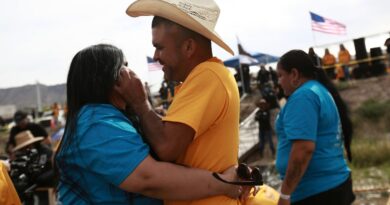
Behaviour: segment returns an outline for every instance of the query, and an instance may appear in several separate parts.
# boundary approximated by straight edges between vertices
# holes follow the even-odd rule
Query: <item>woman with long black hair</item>
[[[352,126],[346,106],[335,87],[321,68],[315,67],[308,54],[300,50],[291,50],[282,56],[277,66],[277,70],[280,85],[288,99],[278,116],[275,124],[278,137],[278,142],[276,166],[283,180],[279,202],[280,205],[289,204],[344,205],[351,204],[355,198],[352,189],[352,183],[350,171],[344,158],[344,146],[348,159],[352,160],[350,147],[352,134]]]

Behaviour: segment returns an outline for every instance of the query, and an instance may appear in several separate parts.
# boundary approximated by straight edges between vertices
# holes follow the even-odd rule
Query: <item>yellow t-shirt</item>
[[[166,115],[163,119],[165,121],[177,122],[185,124],[193,128],[195,132],[195,137],[184,154],[177,159],[177,163],[192,167],[206,169],[215,172],[221,172],[233,165],[237,164],[239,136],[239,97],[237,85],[233,75],[224,66],[220,60],[216,58],[212,58],[207,61],[200,64],[194,68],[184,82],[176,88],[175,98],[169,108]],[[168,205],[181,205],[188,204],[195,205],[238,204],[238,201],[229,198],[225,196],[216,196],[200,200],[186,201],[164,201]]]
[[[0,204],[3,205],[19,205],[22,203],[21,202],[16,191],[12,182],[8,174],[7,170],[2,162],[0,162]]]

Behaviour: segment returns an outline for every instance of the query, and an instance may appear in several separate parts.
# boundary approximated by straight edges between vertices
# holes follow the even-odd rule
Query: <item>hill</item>
[[[0,89],[0,105],[8,105],[12,104],[17,106],[18,109],[25,108],[33,108],[37,107],[37,85],[26,85],[24,86],[4,89]],[[51,105],[55,102],[64,103],[66,100],[66,84],[60,84],[51,86],[47,86],[42,84],[39,84],[40,93],[41,97],[41,103],[43,107]]]

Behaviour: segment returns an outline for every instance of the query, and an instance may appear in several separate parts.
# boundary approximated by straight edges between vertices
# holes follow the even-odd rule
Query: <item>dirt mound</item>
[[[373,77],[366,79],[352,80],[348,82],[337,82],[335,83],[339,90],[340,94],[347,104],[352,111],[359,107],[362,103],[370,99],[382,102],[390,99],[390,75],[384,75],[386,76]],[[261,98],[260,93],[256,87],[252,87],[252,94],[246,96],[241,102],[241,106],[240,121],[244,120],[256,107],[255,102]]]
[[[373,77],[366,79],[358,80],[354,80],[347,83],[346,87],[341,90],[340,94],[349,106],[351,110],[354,110],[360,106],[364,102],[371,99],[382,102],[390,99],[390,78],[389,74],[384,76],[377,77]]]

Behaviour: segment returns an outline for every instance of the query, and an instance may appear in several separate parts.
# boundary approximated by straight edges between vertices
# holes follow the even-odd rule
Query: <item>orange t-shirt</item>
[[[340,50],[339,55],[338,53],[338,57],[339,63],[346,64],[348,64],[351,58],[350,54],[349,54],[348,50]]]
[[[16,191],[12,182],[8,174],[7,170],[2,162],[0,162],[0,204],[3,205],[19,205],[22,203],[21,202]]]
[[[175,162],[191,167],[206,169],[215,172],[221,172],[233,165],[237,164],[239,139],[239,109],[240,105],[237,85],[233,76],[218,58],[212,58],[207,61],[200,64],[194,68],[184,82],[175,89],[175,97],[167,112],[163,120],[167,121],[183,123],[193,128],[195,132],[195,137],[184,154]],[[199,200],[185,201],[164,201],[168,205],[209,205],[220,204],[229,205],[238,204],[238,201],[224,196],[215,196]]]
[[[325,54],[323,58],[323,65],[332,65],[336,63],[336,59],[335,59],[334,55],[330,54]]]

